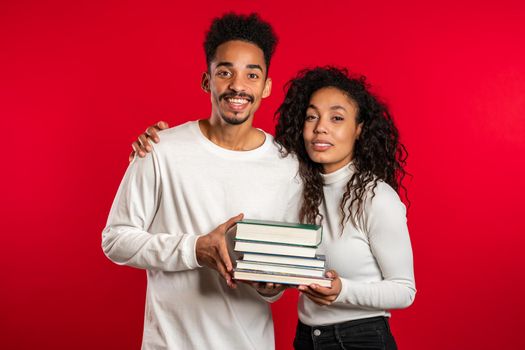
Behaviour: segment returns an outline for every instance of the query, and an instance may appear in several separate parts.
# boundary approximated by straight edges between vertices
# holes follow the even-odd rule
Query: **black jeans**
[[[294,348],[298,350],[349,350],[366,349],[397,350],[397,346],[393,337],[386,317],[371,317],[373,318],[360,319],[331,325],[310,327],[304,324],[299,321],[296,331],[296,335],[294,341]]]

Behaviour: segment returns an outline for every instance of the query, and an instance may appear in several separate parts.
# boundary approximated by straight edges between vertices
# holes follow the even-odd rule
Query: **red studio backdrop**
[[[314,65],[335,64],[366,75],[376,91],[389,103],[410,155],[408,169],[413,176],[407,182],[411,204],[408,217],[414,253],[418,297],[410,308],[393,312],[392,327],[400,349],[524,349],[523,320],[525,288],[523,274],[525,167],[525,4],[521,1],[269,1],[58,1],[3,0],[0,4],[0,113],[3,132],[1,186],[2,239],[0,246],[0,348],[5,349],[138,349],[141,343],[146,281],[144,271],[118,266],[106,259],[100,248],[101,234],[116,190],[127,166],[131,141],[149,125],[163,119],[172,125],[209,116],[210,98],[199,89],[200,77],[205,65],[201,41],[212,18],[229,11],[258,13],[273,24],[281,40],[269,71],[274,83],[273,95],[264,101],[256,116],[255,125],[273,133],[273,113],[283,97],[283,84],[301,68]],[[296,293],[290,292],[273,306],[277,350],[291,349],[296,319]]]

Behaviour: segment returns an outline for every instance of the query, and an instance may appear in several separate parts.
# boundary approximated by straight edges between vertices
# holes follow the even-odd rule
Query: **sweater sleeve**
[[[159,205],[162,196],[160,182],[159,166],[155,152],[142,159],[136,157],[129,166],[121,183],[111,209],[106,226],[102,234],[102,248],[106,256],[116,264],[130,266],[145,269],[168,271],[178,271],[199,268],[195,254],[195,246],[198,236],[180,233],[152,233],[148,231]]]
[[[286,210],[283,221],[287,222],[296,223],[300,222],[299,216],[299,212],[302,204],[302,200],[303,188],[301,180],[294,179],[292,183],[290,183],[289,190],[288,198],[288,202]]]
[[[382,273],[383,280],[376,282],[357,282],[341,278],[342,284],[342,290],[335,302],[346,303],[365,308],[376,309],[398,309],[410,306],[414,300],[416,291],[414,279],[412,249],[408,232],[405,207],[394,190],[388,185],[380,183],[376,191],[376,195],[368,204],[363,224],[369,240],[370,248]]]

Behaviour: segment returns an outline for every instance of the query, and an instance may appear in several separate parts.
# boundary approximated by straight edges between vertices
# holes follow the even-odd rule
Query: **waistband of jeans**
[[[334,324],[318,326],[310,326],[303,324],[299,319],[298,325],[299,329],[310,332],[316,328],[322,332],[332,331],[336,329],[352,328],[358,326],[365,324],[379,322],[384,322],[387,328],[389,327],[388,322],[388,318],[384,316],[379,316],[375,317],[372,317],[348,321]]]

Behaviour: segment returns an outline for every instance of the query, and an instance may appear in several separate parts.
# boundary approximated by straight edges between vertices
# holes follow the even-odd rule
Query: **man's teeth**
[[[240,105],[248,103],[248,101],[247,99],[237,98],[229,98],[228,101],[229,103],[236,104],[242,104]]]

